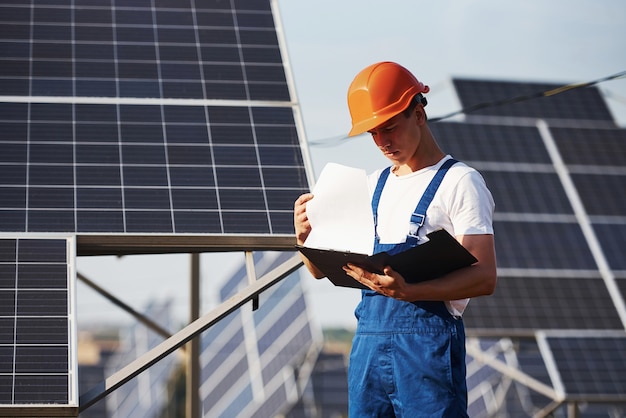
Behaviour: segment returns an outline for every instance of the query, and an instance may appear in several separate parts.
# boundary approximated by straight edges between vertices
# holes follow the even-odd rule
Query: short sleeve
[[[454,235],[462,235],[493,234],[493,215],[495,208],[495,204],[492,195],[487,186],[483,178],[478,171],[472,169],[463,175],[459,180],[450,196],[450,218],[454,231]]]

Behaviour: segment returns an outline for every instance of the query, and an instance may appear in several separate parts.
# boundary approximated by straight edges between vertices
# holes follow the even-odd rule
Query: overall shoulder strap
[[[378,180],[372,199],[371,203],[374,220],[374,225],[375,237],[378,241],[377,224],[377,212],[381,194],[387,179],[391,171],[391,167],[386,167],[381,173]]]
[[[424,223],[426,216],[426,212],[447,171],[453,165],[459,161],[451,158],[445,161],[441,166],[429,184],[417,205],[416,208],[411,216],[411,229],[406,240],[412,239],[416,243],[419,239],[418,235],[419,229]]]
[[[381,194],[387,179],[391,171],[391,167],[386,167],[381,173],[378,180],[372,199],[372,204],[371,202],[373,213],[376,214]]]

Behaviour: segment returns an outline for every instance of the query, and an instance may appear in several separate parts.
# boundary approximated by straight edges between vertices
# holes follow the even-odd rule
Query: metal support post
[[[200,400],[199,396],[200,374],[200,363],[199,359],[200,353],[200,335],[198,335],[187,344],[186,383],[186,416],[189,418],[200,418]],[[190,299],[189,297],[190,314],[189,323],[192,323],[200,317],[200,255],[196,253],[191,255],[190,282]]]

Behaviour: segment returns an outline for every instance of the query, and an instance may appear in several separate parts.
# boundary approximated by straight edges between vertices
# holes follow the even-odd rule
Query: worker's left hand
[[[407,284],[404,277],[387,265],[383,270],[383,274],[377,274],[366,270],[358,266],[349,263],[342,268],[348,275],[371,289],[381,294],[395,299],[409,301],[407,290]]]

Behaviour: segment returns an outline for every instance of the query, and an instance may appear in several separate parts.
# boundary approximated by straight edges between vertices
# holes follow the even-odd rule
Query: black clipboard
[[[432,279],[442,276],[455,270],[469,266],[477,262],[476,258],[470,253],[453,237],[446,231],[442,229],[427,234],[429,241],[400,253],[391,256],[386,252],[370,255],[332,250],[319,249],[296,245],[297,249],[305,256],[336,286],[365,289],[366,287],[346,274],[341,268],[348,263],[354,264],[376,273],[382,273],[382,269],[388,265],[403,276],[408,283],[415,283]]]

